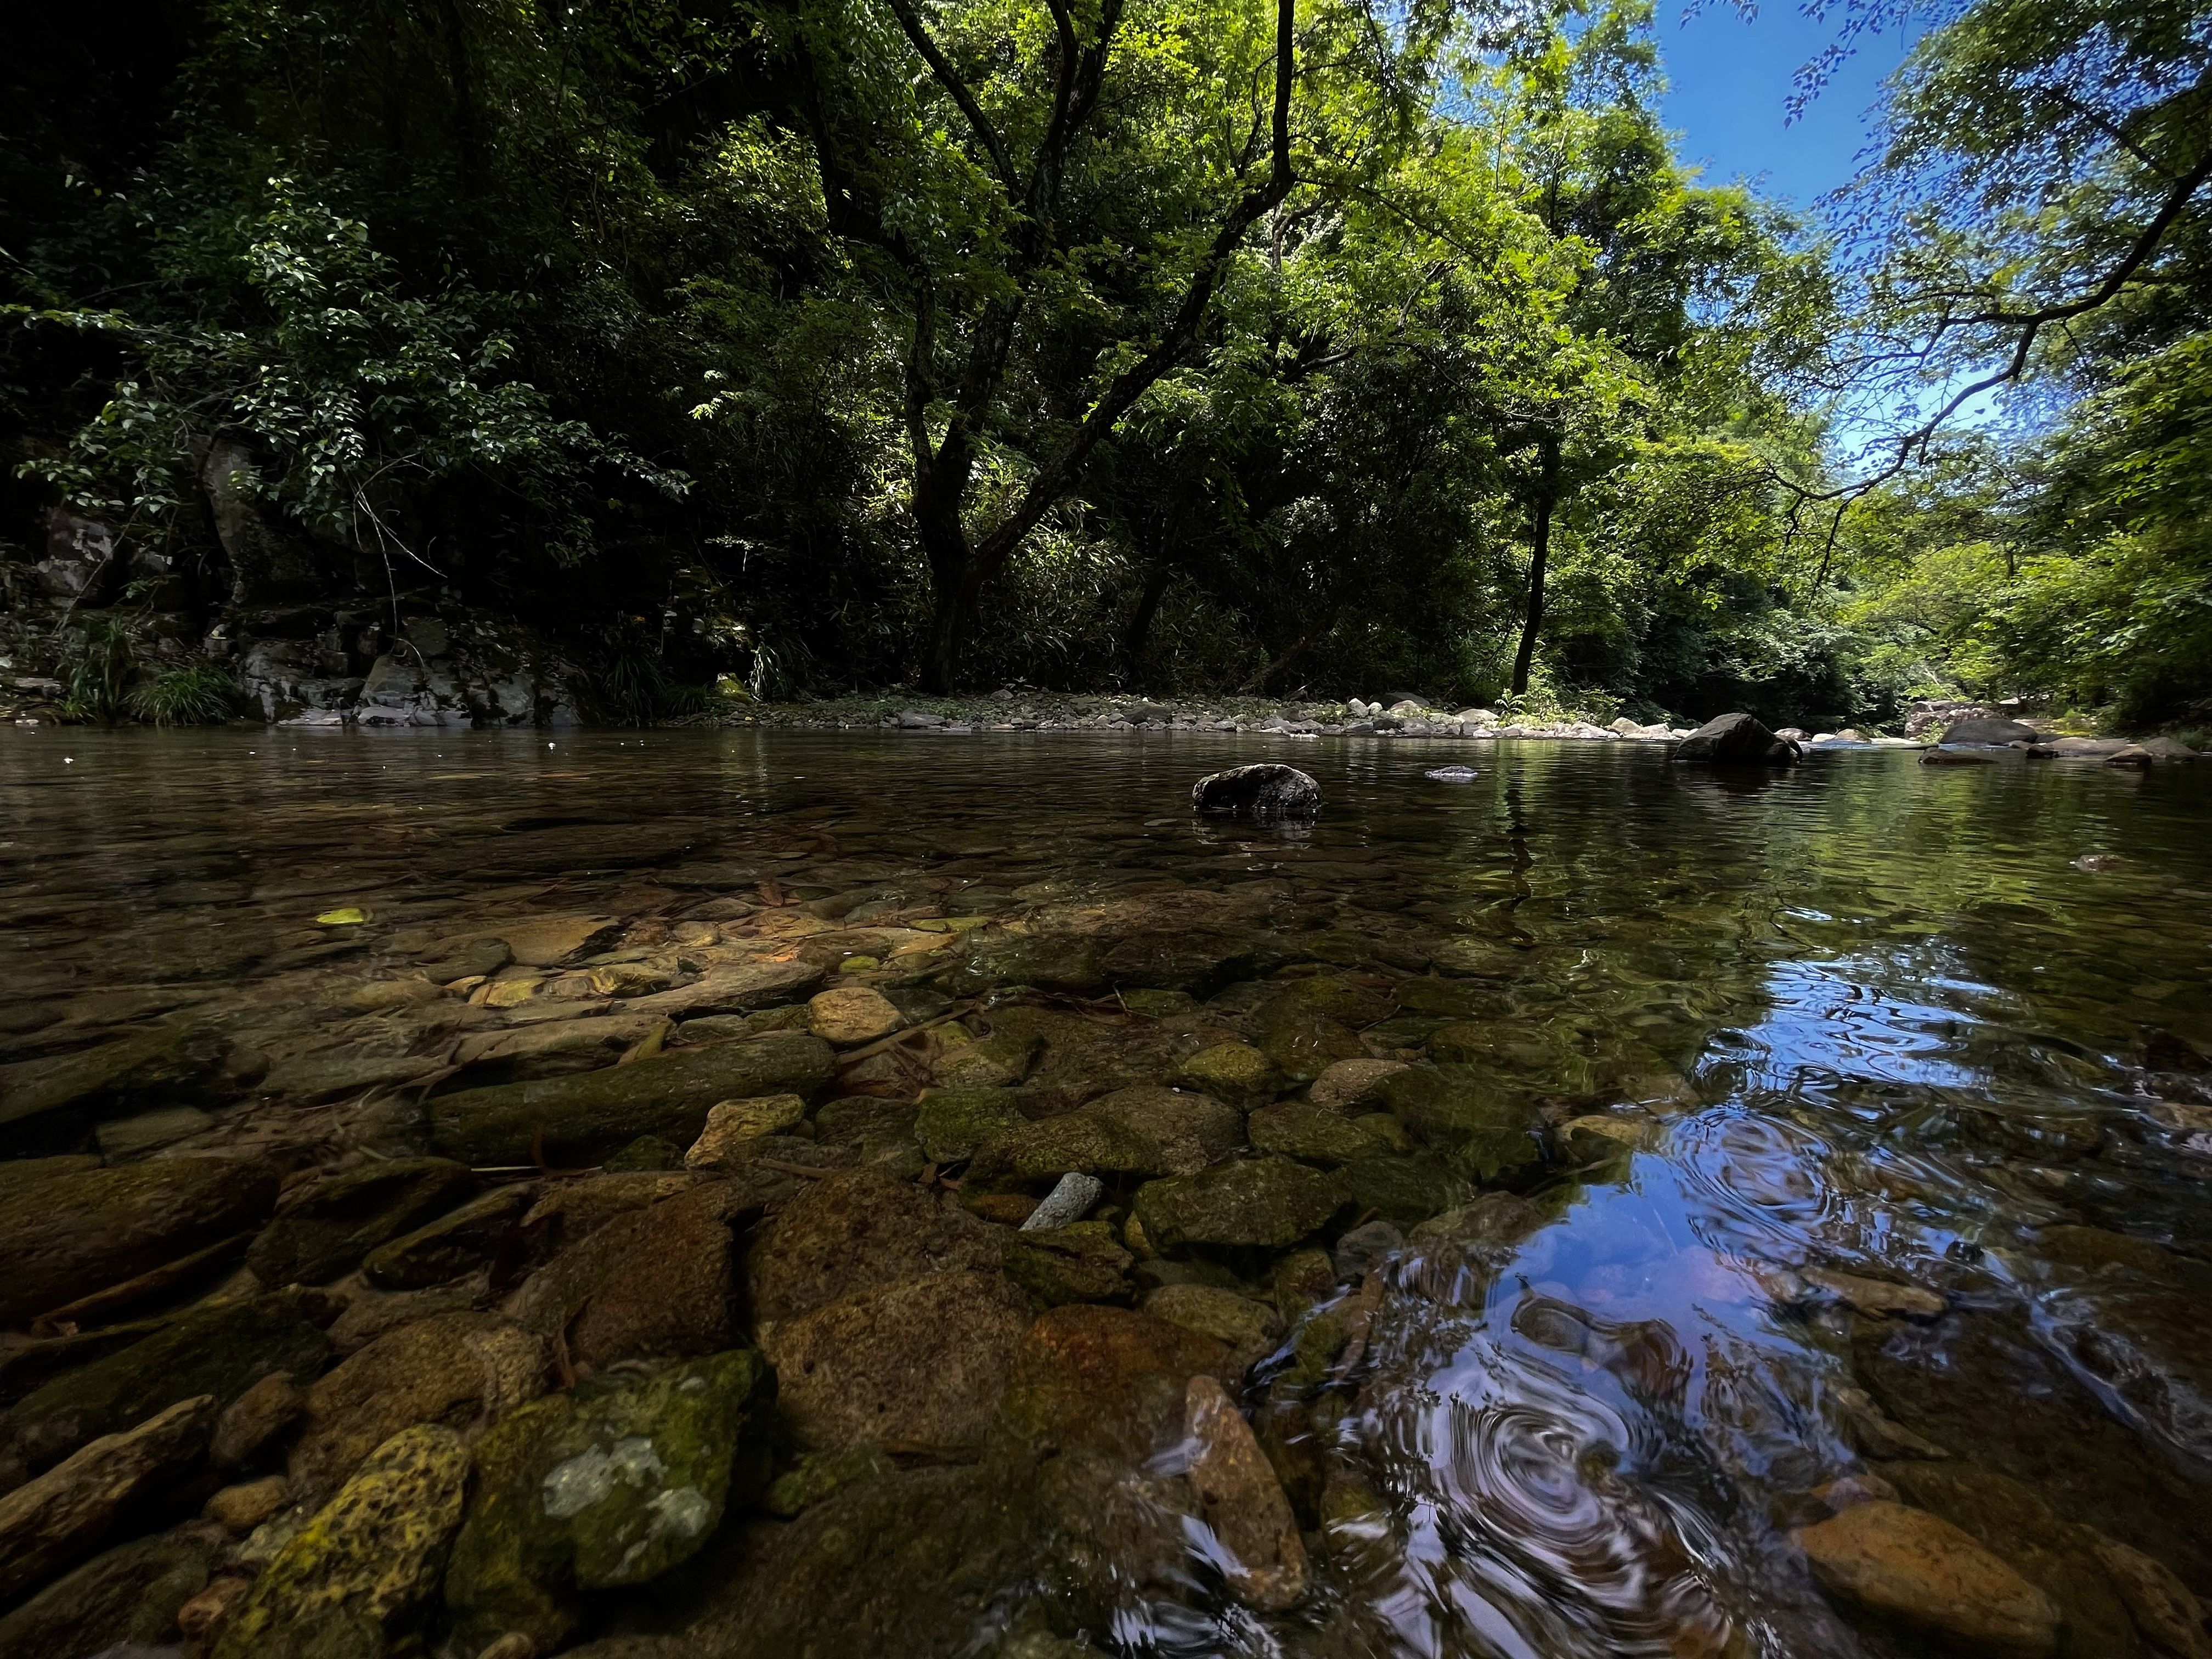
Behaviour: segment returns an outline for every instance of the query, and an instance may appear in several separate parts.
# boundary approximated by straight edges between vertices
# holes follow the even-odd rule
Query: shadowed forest
[[[585,708],[633,720],[683,714],[714,687],[760,699],[1029,685],[1271,697],[1414,688],[1443,704],[1890,723],[1914,697],[2007,700],[2129,726],[2212,720],[2210,22],[2201,0],[1953,0],[1893,79],[1856,180],[1802,216],[1684,166],[1660,113],[1662,19],[1644,0],[1383,5],[1377,0],[646,0],[545,9],[493,0],[106,0],[21,20],[0,117],[0,547],[11,669],[55,679],[65,719],[215,720],[235,708],[236,650],[267,638],[357,677],[426,606],[514,629],[570,665]],[[1835,52],[1893,20],[1875,0],[1833,15]]]

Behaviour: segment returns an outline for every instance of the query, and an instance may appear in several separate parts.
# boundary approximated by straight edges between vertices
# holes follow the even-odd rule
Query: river
[[[439,1115],[466,1091],[678,1063],[688,1049],[793,1036],[821,987],[878,990],[913,1036],[837,1036],[837,1079],[775,1128],[758,1200],[739,1216],[727,1346],[757,1339],[783,1375],[766,1477],[858,1437],[799,1375],[807,1307],[769,1322],[761,1257],[784,1209],[860,1165],[899,1182],[997,1251],[1059,1170],[987,1148],[999,1109],[1021,1138],[1133,1089],[1213,1095],[1231,1106],[1232,1146],[1094,1155],[1089,1289],[1014,1272],[1031,1300],[1170,1322],[1210,1345],[1225,1389],[1263,1454],[1299,1535],[1269,1559],[1293,1588],[1257,1590],[1208,1490],[1200,1417],[1152,1414],[1108,1479],[1150,1522],[1103,1524],[1019,1504],[980,1543],[980,1488],[1076,1455],[1081,1434],[1036,1425],[1035,1333],[961,1374],[980,1397],[971,1432],[930,1414],[811,1504],[734,1497],[715,1537],[648,1591],[584,1585],[553,1640],[662,1638],[669,1653],[872,1652],[899,1597],[902,1652],[1524,1656],[2155,1653],[2160,1595],[2212,1592],[2212,769],[2021,760],[1928,769],[1910,750],[1822,750],[1787,772],[1699,773],[1629,743],[1273,741],[1194,735],[111,732],[48,728],[0,733],[0,1074],[39,1085],[55,1060],[149,1030],[191,1031],[199,1058],[27,1115],[0,1101],[0,1134],[66,1178],[151,1159],[254,1158],[280,1170],[288,1205],[329,1174],[436,1151],[533,1194],[655,1155],[571,1127],[500,1149]],[[1330,1188],[1322,1222],[1245,1237],[1139,1196],[1208,1164],[1279,1164]],[[1286,759],[1319,779],[1326,805],[1312,824],[1265,828],[1191,816],[1196,777],[1255,759]],[[263,1291],[235,1257],[69,1323],[77,1334]],[[414,1287],[424,1316],[520,1315],[511,1271]],[[912,1114],[925,1089],[992,1088],[974,1146]],[[836,1506],[895,1536],[828,1592]],[[1432,1101],[1375,1062],[1400,1062],[1480,1099],[1480,1122]],[[1959,1548],[1948,1611],[1898,1561]],[[536,928],[560,946],[464,961],[466,943]],[[331,1307],[392,1297],[332,1258]],[[607,1351],[609,1376],[718,1345]],[[788,994],[684,994],[780,967]],[[433,1603],[411,1629],[469,1628]]]

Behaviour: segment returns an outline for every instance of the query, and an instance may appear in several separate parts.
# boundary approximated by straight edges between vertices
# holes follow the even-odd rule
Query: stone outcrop
[[[1796,744],[1774,733],[1750,714],[1738,712],[1716,716],[1675,744],[1669,758],[1679,763],[1723,766],[1788,766],[1796,763],[1801,755]]]

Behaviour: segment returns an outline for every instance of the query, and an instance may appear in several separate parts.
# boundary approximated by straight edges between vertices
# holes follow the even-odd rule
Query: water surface
[[[1629,744],[1304,741],[1049,735],[148,733],[42,730],[0,735],[0,958],[9,1057],[37,1054],[61,1031],[190,1012],[283,1065],[375,1048],[308,991],[411,966],[424,941],[544,911],[678,918],[720,897],[819,899],[927,878],[951,911],[1007,916],[1053,900],[1280,884],[1273,913],[1285,941],[1357,936],[1374,984],[1446,981],[1555,1126],[1605,1115],[1620,1147],[1535,1191],[1550,1218],[1510,1249],[1391,1261],[1367,1287],[1363,1344],[1325,1379],[1291,1382],[1287,1348],[1247,1379],[1247,1409],[1307,1456],[1303,1518],[1322,1552],[1315,1595],[1279,1618],[1239,1611],[1196,1559],[1184,1595],[1139,1597],[1093,1640],[1138,1651],[1518,1656],[1923,1652],[1821,1595],[1788,1535],[1828,1511],[1816,1488],[1870,1469],[2063,1584],[2071,1652],[2150,1652],[2079,1572],[2103,1534],[2212,1589],[2212,769],[2024,763],[1925,769],[1900,751],[1823,751],[1788,774],[1700,775]],[[1321,779],[1327,810],[1312,826],[1263,830],[1191,819],[1187,791],[1202,772],[1261,757],[1289,758]],[[1371,1053],[1417,1057],[1445,1017],[1405,1006],[1364,1037]],[[1838,1273],[1934,1295],[1941,1312],[1861,1306]],[[278,1143],[265,1102],[236,1122]],[[369,912],[360,927],[314,921],[342,905]],[[1423,776],[1455,761],[1477,769],[1463,784]]]

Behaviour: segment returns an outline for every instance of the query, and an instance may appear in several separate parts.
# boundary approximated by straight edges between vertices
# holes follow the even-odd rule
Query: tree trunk
[[[1550,531],[1558,492],[1559,446],[1555,437],[1540,440],[1540,467],[1539,483],[1532,504],[1532,558],[1525,619],[1513,670],[1510,694],[1518,698],[1527,691],[1543,615]]]
[[[1173,568],[1163,560],[1154,562],[1149,570],[1135,608],[1124,632],[1121,653],[1124,667],[1133,676],[1137,670],[1159,605],[1173,574]]]

